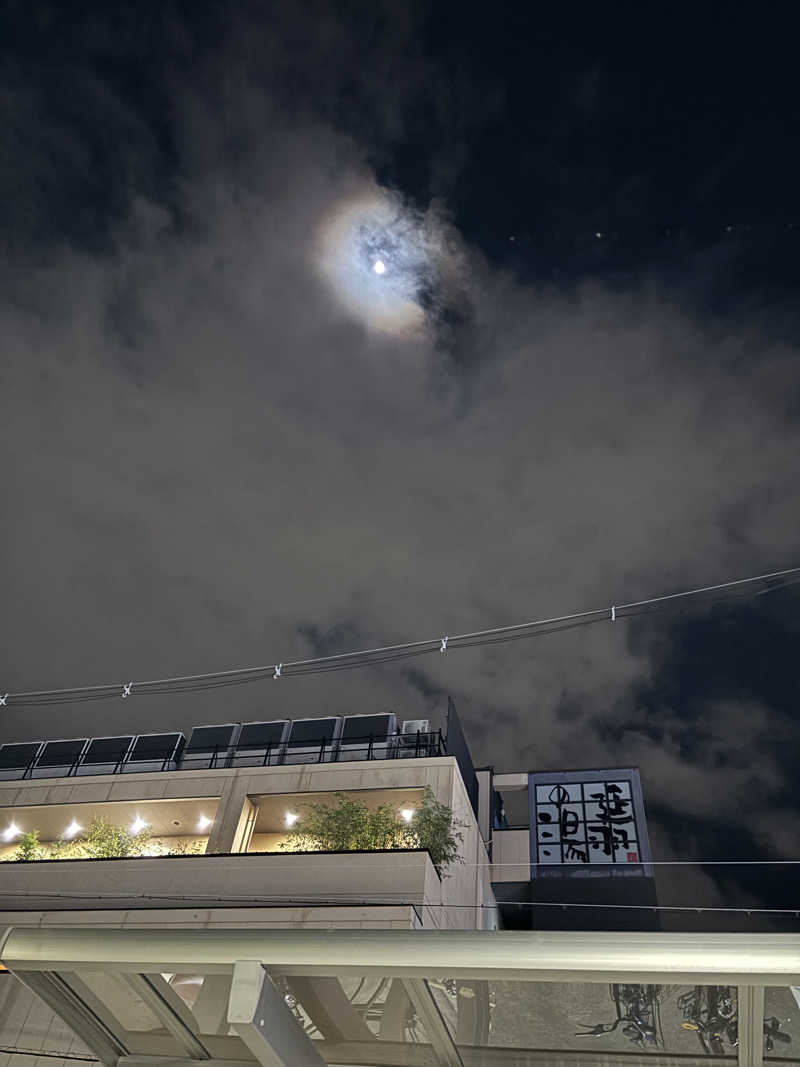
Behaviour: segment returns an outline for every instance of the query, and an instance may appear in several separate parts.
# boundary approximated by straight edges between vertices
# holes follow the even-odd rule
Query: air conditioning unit
[[[431,747],[430,725],[428,720],[405,720],[402,725],[402,731],[398,738],[399,747],[398,752],[401,758],[412,758],[432,754]]]
[[[417,732],[427,734],[430,730],[430,725],[428,720],[408,720],[403,722],[401,735],[411,735],[411,737],[406,739],[406,743],[410,742],[415,744]]]

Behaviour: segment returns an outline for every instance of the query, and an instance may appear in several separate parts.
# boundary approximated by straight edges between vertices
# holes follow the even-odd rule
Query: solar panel
[[[277,721],[247,723],[242,725],[236,747],[237,751],[256,749],[265,749],[269,746],[275,747],[282,742],[288,720],[275,720]]]
[[[140,734],[134,741],[127,763],[143,763],[175,759],[177,753],[183,741],[183,734],[179,733],[169,734]]]
[[[115,763],[121,761],[127,753],[133,740],[133,735],[122,735],[117,737],[95,738],[91,740],[81,762],[83,766],[99,764]]]
[[[0,771],[14,772],[19,771],[21,775],[33,761],[41,748],[43,742],[10,743],[0,746]]]
[[[70,765],[80,756],[86,746],[88,738],[70,740],[52,741],[46,742],[37,760],[37,768],[52,767]]]
[[[58,777],[70,775],[75,771],[80,757],[88,742],[88,738],[79,739],[59,740],[45,742],[31,772],[31,777]]]
[[[184,756],[196,752],[206,753],[226,749],[230,746],[237,724],[222,724],[224,725],[203,726],[195,727],[192,731],[189,741],[184,751]]]
[[[350,741],[365,741],[371,738],[376,741],[385,740],[397,732],[397,723],[396,716],[392,713],[381,713],[350,716],[345,718],[344,725],[340,740],[344,744]]]
[[[292,720],[288,744],[291,747],[314,745],[332,741],[337,734],[342,719],[335,717],[324,718]]]

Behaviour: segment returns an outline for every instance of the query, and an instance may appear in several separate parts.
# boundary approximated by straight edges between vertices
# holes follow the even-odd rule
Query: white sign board
[[[531,774],[529,784],[531,808],[531,860],[533,877],[536,866],[643,865],[651,859],[638,774],[634,768],[604,771],[538,772]]]

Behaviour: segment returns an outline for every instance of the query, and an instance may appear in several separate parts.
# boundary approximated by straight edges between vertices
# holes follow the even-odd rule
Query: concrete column
[[[255,819],[255,806],[247,795],[247,783],[241,779],[232,777],[225,782],[217,809],[217,815],[209,837],[207,853],[225,853],[241,851],[247,848]]]

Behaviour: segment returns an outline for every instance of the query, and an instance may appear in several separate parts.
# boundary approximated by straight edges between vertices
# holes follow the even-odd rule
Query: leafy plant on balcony
[[[68,859],[83,858],[84,854],[80,839],[72,840],[59,836],[49,847],[49,852],[46,858],[51,859]]]
[[[35,829],[23,834],[20,838],[18,847],[16,851],[13,855],[13,859],[17,861],[33,861],[41,859],[45,856],[45,852],[40,843],[38,830]]]
[[[204,841],[200,841],[188,839],[182,839],[174,840],[167,838],[166,843],[160,840],[159,844],[163,850],[158,854],[165,855],[200,855],[204,854],[206,850]]]
[[[412,847],[427,849],[436,868],[441,872],[454,862],[463,862],[459,854],[464,838],[463,831],[468,824],[455,818],[451,808],[437,800],[431,788],[426,786],[421,804],[408,825],[404,824],[404,831],[416,842]]]
[[[392,805],[382,805],[370,810],[364,801],[342,792],[333,793],[334,804],[316,803],[305,806],[295,826],[288,830],[281,848],[292,851],[335,851],[401,849],[426,849],[441,875],[452,862],[458,862],[465,824],[455,818],[451,809],[438,801],[430,787],[426,787],[422,801],[409,822],[400,819]]]
[[[134,835],[122,826],[114,824],[102,817],[96,817],[89,824],[81,838],[82,851],[89,858],[117,858],[141,856],[148,844],[150,836],[145,829]]]

